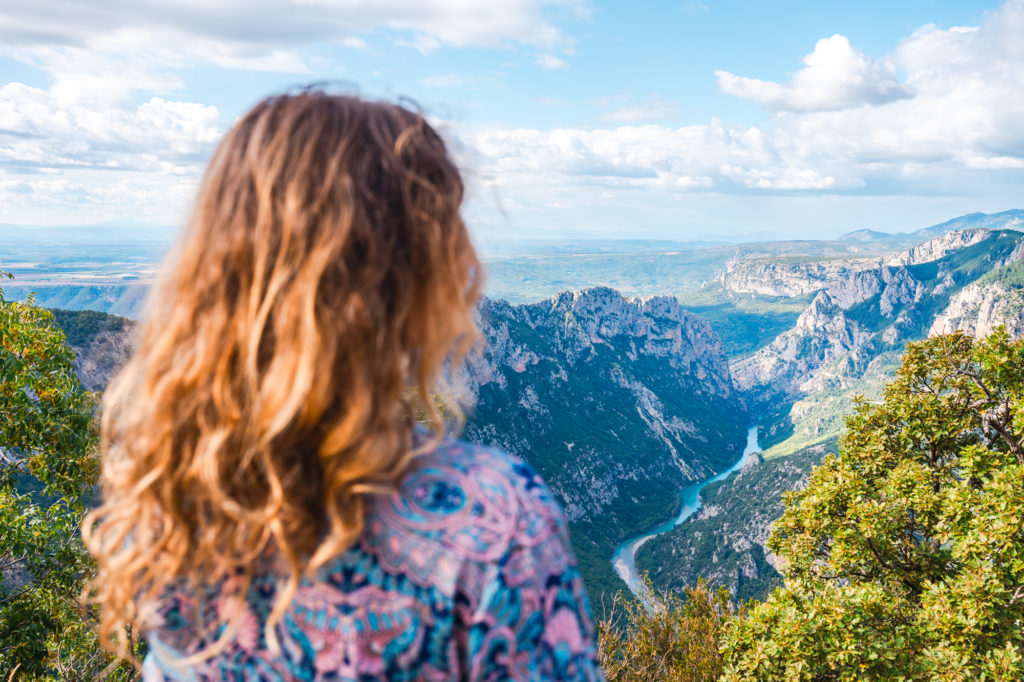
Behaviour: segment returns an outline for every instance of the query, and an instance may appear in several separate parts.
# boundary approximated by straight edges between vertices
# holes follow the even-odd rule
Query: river
[[[637,549],[650,539],[679,525],[699,510],[701,506],[700,493],[703,488],[713,482],[721,481],[742,467],[750,454],[760,451],[758,440],[758,426],[749,428],[746,446],[739,460],[728,469],[702,482],[692,484],[682,489],[681,494],[682,506],[676,517],[625,541],[619,545],[613,555],[612,562],[613,567],[635,596],[646,603],[650,601],[645,594],[635,563],[635,557]]]

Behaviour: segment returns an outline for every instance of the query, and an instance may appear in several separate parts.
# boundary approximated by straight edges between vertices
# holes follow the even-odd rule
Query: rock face
[[[128,319],[91,310],[69,310],[59,309],[52,311],[55,322],[64,330],[67,341],[75,354],[75,369],[85,390],[102,392],[117,372],[127,361],[133,349],[136,324]]]
[[[971,317],[973,326],[990,329],[993,322],[1012,308],[1012,304],[995,303],[996,289],[986,297],[965,288],[975,280],[1019,257],[1023,236],[1018,232],[962,231],[940,237],[900,254],[891,264],[860,270],[829,284],[816,296],[794,326],[754,354],[733,364],[732,371],[737,387],[747,394],[749,404],[762,413],[784,403],[800,400],[815,392],[841,390],[860,378],[875,357],[952,324],[966,324]]]
[[[581,561],[603,576],[594,589],[616,586],[608,561],[616,543],[671,516],[682,486],[706,478],[736,460],[745,442],[746,418],[744,403],[734,388],[720,342],[706,321],[681,309],[674,297],[626,299],[611,289],[599,288],[562,294],[537,304],[516,306],[486,300],[480,308],[487,344],[484,356],[471,365],[468,382],[478,398],[465,430],[466,438],[500,447],[525,458],[539,470],[565,507]]]
[[[992,233],[987,230],[963,230],[950,232],[913,247],[886,260],[886,265],[915,265],[938,260],[964,248],[980,242],[988,238]]]
[[[760,259],[741,259],[737,258],[728,263],[724,272],[717,278],[717,282],[728,292],[778,297],[791,297],[811,293],[832,286],[863,270],[877,267],[881,261],[876,258],[850,259],[801,263],[791,263]]]
[[[999,326],[1005,326],[1008,332],[1015,337],[1024,336],[1024,291],[997,282],[987,285],[973,284],[963,289],[951,298],[945,310],[934,319],[928,335],[945,334],[959,330],[979,338],[989,335]]]
[[[819,369],[845,356],[862,344],[869,335],[849,319],[828,292],[822,290],[798,319],[794,328],[778,337],[767,347],[744,359],[737,361],[732,368],[735,382],[739,390],[755,394],[759,401],[771,400],[776,396],[790,396],[806,389],[805,383],[814,379]]]
[[[732,259],[717,280],[727,291],[768,296],[791,297],[827,289],[845,308],[878,293],[880,285],[888,284],[893,277],[905,276],[905,267],[933,262],[990,238],[993,232],[981,229],[950,232],[883,259],[875,258],[852,258],[794,263],[784,261],[761,259]]]
[[[102,392],[120,368],[126,363],[134,348],[133,327],[127,327],[120,331],[103,331],[83,346],[72,347],[75,353],[75,369],[85,390]]]

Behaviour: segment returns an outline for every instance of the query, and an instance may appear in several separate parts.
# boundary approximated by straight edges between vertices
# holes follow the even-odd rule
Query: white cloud
[[[59,223],[90,224],[113,219],[145,219],[166,223],[179,222],[185,207],[193,200],[197,187],[196,179],[169,178],[138,175],[114,181],[107,178],[85,177],[78,171],[75,178],[44,179],[0,178],[0,214],[7,221],[38,223]]]
[[[521,205],[544,199],[550,205],[550,192],[588,188],[602,190],[646,190],[668,193],[824,193],[927,195],[984,193],[993,182],[1005,185],[1024,171],[1024,0],[1011,0],[976,27],[944,29],[926,25],[903,40],[886,60],[872,60],[837,38],[823,40],[790,85],[762,92],[765,100],[784,105],[766,126],[730,125],[714,119],[710,124],[679,127],[660,125],[622,125],[604,129],[561,128],[552,130],[481,128],[459,131],[467,167]],[[614,97],[592,102],[599,107],[617,107],[603,117],[605,123],[619,123],[642,118],[643,108]],[[889,77],[898,70],[906,75],[902,85]]]
[[[753,126],[712,121],[702,125],[665,125],[678,112],[672,104],[656,99],[634,102],[618,96],[591,103],[605,110],[596,129],[566,127],[546,130],[449,125],[476,192],[493,187],[515,211],[572,203],[584,207],[604,191],[626,206],[630,197],[721,195],[953,193],[995,177],[1020,178],[1024,163],[1024,0],[1011,0],[976,27],[920,27],[882,58],[868,57],[840,35],[821,40],[787,84],[719,73],[722,90],[775,109],[769,123]],[[569,40],[557,29],[545,31],[544,0],[502,0],[467,13],[460,28],[435,26],[439,16],[452,18],[463,3],[447,0],[424,4],[408,0],[313,2],[287,6],[265,0],[221,3],[209,10],[198,0],[183,0],[161,15],[154,0],[140,2],[147,24],[131,23],[104,7],[96,12],[57,16],[50,0],[20,6],[0,32],[1,49],[49,70],[55,81],[48,91],[11,82],[0,89],[0,132],[0,203],[72,206],[76,199],[98,207],[104,200],[114,205],[167,206],[167,196],[186,197],[223,126],[216,108],[176,100],[170,93],[183,86],[174,73],[200,60],[247,68],[298,70],[306,66],[295,46],[324,39],[347,41],[359,49],[358,26],[377,24],[404,31],[407,41],[425,50],[454,45],[522,43],[556,61],[569,52]],[[442,73],[422,79],[421,85],[459,88],[471,82],[460,74]],[[308,17],[333,12],[334,27],[361,8],[346,30],[325,31]],[[409,6],[400,26],[374,13]],[[494,6],[511,12],[507,26],[492,16]],[[45,45],[27,43],[32,32],[50,37]],[[131,17],[126,0],[107,3]],[[269,31],[267,22],[280,22],[280,31]],[[94,172],[92,182],[75,174]],[[155,184],[140,182],[145,173]]]
[[[899,44],[893,56],[894,63],[908,74],[906,80],[915,96],[882,104],[839,111],[779,115],[776,124],[793,151],[805,156],[818,156],[856,164],[882,164],[897,165],[905,163],[948,164],[956,168],[1011,167],[1024,157],[1024,43],[1019,39],[1024,33],[1024,1],[1015,0],[988,16],[979,28],[968,30],[959,27],[945,30],[925,25]]]
[[[357,35],[380,27],[408,33],[446,45],[494,47],[510,42],[556,48],[571,42],[561,30],[544,18],[547,5],[568,5],[580,13],[586,13],[585,1],[543,0],[307,0],[181,0],[170,4],[164,0],[106,0],[101,3],[77,3],[64,0],[36,0],[7,4],[0,30],[0,41],[9,47],[42,45],[85,46],[100,50],[106,40],[120,32],[147,33],[156,45],[209,58],[218,50],[232,60],[271,54],[276,50],[325,41],[362,48]],[[176,40],[186,35],[190,40]]]
[[[30,87],[19,83],[10,83],[0,88],[0,163],[9,170],[28,170],[74,168],[137,170],[181,175],[180,168],[191,168],[196,175],[222,131],[217,108],[192,102],[169,101],[156,96],[136,106],[114,107],[84,103],[74,107],[66,107],[59,92]]]
[[[548,6],[567,6],[578,13],[586,13],[585,0],[299,0],[180,0],[172,4],[161,0],[105,0],[101,3],[78,3],[65,0],[36,0],[8,4],[0,13],[0,53],[47,71],[54,82],[53,90],[67,106],[86,99],[122,105],[140,91],[162,94],[185,87],[175,73],[208,64],[239,70],[307,74],[318,58],[304,55],[305,48],[325,43],[357,50],[368,47],[363,35],[378,29],[391,30],[391,41],[427,53],[445,46],[503,47],[519,43],[551,52],[571,52],[572,39],[545,18]]]
[[[545,70],[563,70],[568,68],[568,63],[562,59],[551,55],[539,55],[535,62]]]
[[[537,187],[596,185],[611,188],[656,189],[672,192],[701,190],[714,187],[794,189],[820,185],[822,181],[814,173],[813,168],[800,166],[800,159],[784,159],[769,144],[760,129],[727,125],[715,120],[711,125],[671,128],[657,125],[629,126],[591,130],[563,128],[546,131],[526,129],[478,129],[460,136],[461,144],[455,146],[464,150],[464,162],[476,178],[496,182],[514,191],[519,187],[526,197]],[[833,177],[830,182],[837,187],[841,182]]]
[[[195,102],[175,101],[174,93],[185,89],[180,73],[208,65],[241,70],[305,74],[321,58],[307,48],[324,44],[366,50],[368,34],[384,29],[386,38],[427,52],[445,46],[507,47],[521,44],[548,54],[571,53],[572,40],[547,18],[551,8],[586,14],[586,0],[234,0],[105,0],[99,4],[62,0],[33,0],[6,4],[0,12],[0,53],[43,70],[51,80],[48,90],[0,80],[0,177],[5,181],[2,197],[18,196],[21,205],[33,196],[41,212],[76,201],[93,205],[116,198],[102,187],[125,187],[145,175],[161,186],[144,191],[166,196],[169,188],[195,181],[225,126],[216,108]],[[424,79],[424,84],[453,87],[470,81],[452,73]],[[50,184],[39,184],[38,174],[64,176]],[[136,196],[141,203],[152,198],[133,190],[116,196]],[[94,175],[71,181],[66,176],[90,172]]]
[[[673,119],[679,116],[679,108],[676,104],[662,100],[655,96],[644,101],[632,104],[624,105],[598,116],[598,121],[614,123],[635,123],[660,120]]]
[[[789,87],[773,82],[738,76],[721,70],[715,72],[721,89],[728,94],[758,102],[775,109],[794,111],[812,111],[835,110],[868,104],[877,105],[912,96],[912,90],[897,79],[895,66],[890,61],[872,59],[851,45],[846,37],[837,34],[818,41],[813,52],[803,58],[804,67],[795,73]]]

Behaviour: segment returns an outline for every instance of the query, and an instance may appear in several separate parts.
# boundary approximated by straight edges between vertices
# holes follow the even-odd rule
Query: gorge
[[[586,287],[519,304],[487,297],[479,306],[486,347],[461,379],[472,404],[463,437],[502,448],[527,460],[541,473],[566,510],[577,554],[593,600],[635,585],[637,575],[648,572],[656,590],[677,590],[701,577],[728,587],[737,599],[762,598],[779,579],[774,557],[764,544],[782,509],[781,494],[804,484],[808,471],[835,448],[845,415],[853,411],[855,394],[876,400],[908,341],[958,329],[981,336],[1002,323],[1016,336],[1024,330],[1024,267],[1020,211],[967,217],[901,236],[850,236],[846,241],[750,244],[691,251],[625,254],[611,273],[624,292],[605,286]],[[96,311],[56,313],[77,355],[77,369],[86,388],[100,391],[131,350],[132,322]],[[585,258],[545,256],[532,272],[529,287],[542,290],[562,281],[555,265],[570,262],[577,276],[601,284],[606,265],[618,256],[601,254]],[[59,302],[126,301],[111,292],[106,300],[62,284]],[[763,455],[742,448],[754,422]],[[529,261],[516,260],[517,276],[525,277]]]
[[[620,578],[625,582],[631,593],[639,599],[649,603],[650,596],[643,582],[642,576],[637,569],[635,558],[640,547],[650,540],[680,525],[696,513],[702,507],[701,496],[702,490],[709,485],[726,479],[734,472],[744,467],[750,455],[760,451],[757,437],[758,427],[753,425],[748,431],[746,445],[739,459],[727,469],[704,481],[688,486],[681,491],[682,506],[675,517],[621,543],[612,555],[612,564]]]

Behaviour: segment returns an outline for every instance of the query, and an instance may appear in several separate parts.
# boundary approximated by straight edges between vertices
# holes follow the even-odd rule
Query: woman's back
[[[565,520],[545,485],[528,465],[496,451],[458,441],[445,441],[434,451],[417,459],[393,494],[372,497],[366,508],[365,534],[351,549],[322,567],[314,579],[304,579],[278,628],[281,654],[270,653],[262,631],[275,597],[278,578],[269,572],[253,578],[236,640],[226,650],[193,666],[179,667],[184,658],[199,653],[219,636],[217,630],[203,632],[195,626],[202,620],[219,628],[226,610],[214,587],[202,599],[193,592],[175,595],[159,607],[164,624],[147,636],[152,651],[145,664],[146,679],[388,680],[509,679],[595,679],[597,672],[594,633],[576,563],[569,550]]]

